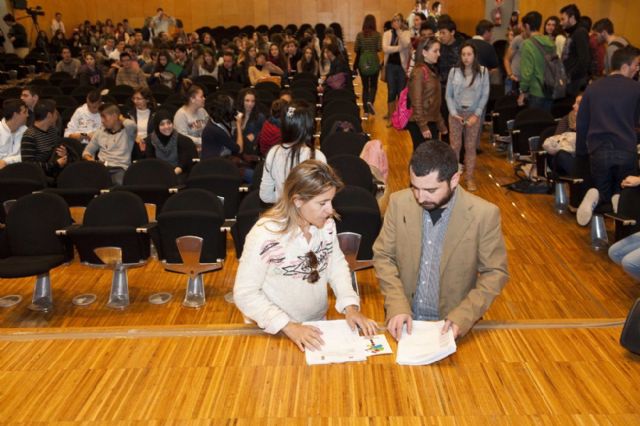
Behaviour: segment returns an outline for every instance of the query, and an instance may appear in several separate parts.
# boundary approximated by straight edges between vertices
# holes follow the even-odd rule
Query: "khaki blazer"
[[[466,334],[488,309],[508,280],[506,251],[501,228],[500,212],[497,206],[467,192],[458,185],[456,198],[446,231],[440,265],[440,290],[439,311],[442,319],[447,318],[460,327],[460,335]],[[411,302],[416,290],[421,252],[422,218],[423,209],[416,201],[410,189],[405,189],[391,195],[390,202],[385,215],[383,227],[373,247],[375,269],[385,301],[386,321],[398,314],[408,314],[412,316]]]

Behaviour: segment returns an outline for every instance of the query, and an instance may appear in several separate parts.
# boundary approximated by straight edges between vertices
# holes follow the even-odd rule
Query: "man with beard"
[[[387,328],[394,338],[399,339],[405,324],[410,334],[413,320],[446,320],[442,333],[451,328],[455,337],[465,335],[487,310],[508,280],[506,251],[501,229],[500,213],[498,207],[465,191],[459,184],[460,174],[455,154],[451,147],[442,141],[432,140],[423,143],[415,150],[410,162],[410,188],[392,194],[385,216],[383,227],[374,245],[374,265],[385,302]]]

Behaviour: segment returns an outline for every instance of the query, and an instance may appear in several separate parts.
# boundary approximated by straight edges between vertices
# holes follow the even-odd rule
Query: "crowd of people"
[[[35,47],[59,58],[55,70],[65,72],[94,88],[63,129],[54,102],[42,100],[35,85],[24,88],[20,99],[5,100],[0,128],[0,169],[14,162],[33,161],[52,179],[73,159],[60,141],[61,134],[84,143],[83,160],[100,161],[110,169],[114,183],[121,183],[125,170],[136,158],[160,158],[173,165],[176,175],[188,174],[192,158],[228,157],[238,165],[246,182],[253,181],[255,164],[264,161],[258,196],[272,206],[249,233],[236,278],[234,300],[246,316],[270,333],[282,331],[302,349],[316,349],[323,343],[319,330],[300,323],[326,317],[328,282],[336,295],[336,310],[345,314],[350,325],[374,334],[374,323],[359,312],[360,297],[353,291],[347,263],[339,248],[332,199],[343,185],[314,143],[315,106],[293,98],[285,85],[295,74],[308,73],[317,78],[319,92],[353,88],[353,74],[361,75],[364,112],[373,116],[379,78],[386,82],[389,125],[401,122],[413,140],[409,189],[392,195],[381,232],[374,246],[374,264],[383,294],[390,332],[397,339],[412,320],[446,319],[444,331],[452,329],[456,336],[466,334],[509,280],[498,207],[469,193],[477,190],[474,169],[491,86],[498,86],[524,106],[550,111],[558,89],[577,101],[558,134],[575,133],[572,143],[556,145],[557,162],[570,174],[576,163],[587,160],[594,184],[578,212],[579,221],[590,215],[598,202],[614,202],[622,187],[638,185],[637,129],[640,110],[640,85],[636,80],[640,53],[614,31],[613,23],[607,17],[592,24],[572,3],[544,21],[540,12],[513,15],[508,24],[508,48],[500,55],[491,43],[494,21],[479,20],[473,38],[460,33],[452,16],[442,13],[442,3],[418,0],[407,21],[398,12],[380,33],[374,15],[367,15],[355,40],[352,69],[344,42],[330,29],[320,41],[311,27],[294,32],[241,34],[218,45],[209,32],[185,32],[180,22],[160,9],[137,30],[126,23],[82,23],[68,39],[61,14],[53,19],[51,40],[41,33]],[[149,87],[165,85],[184,95],[184,103],[175,113],[158,106]],[[132,86],[133,90],[129,112],[103,100],[102,89],[112,84]],[[243,87],[235,98],[226,93],[214,93],[207,98],[205,88],[193,83],[200,76],[213,76],[219,85],[232,81]],[[283,88],[267,110],[259,105],[254,85],[269,81]],[[638,246],[638,236],[612,247],[612,257],[623,263]],[[549,86],[546,76],[551,65],[562,72],[561,87]],[[465,261],[454,268],[447,261],[454,256]]]

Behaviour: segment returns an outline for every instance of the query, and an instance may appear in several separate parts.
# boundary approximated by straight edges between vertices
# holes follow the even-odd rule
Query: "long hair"
[[[269,231],[283,234],[291,233],[303,220],[294,201],[299,200],[306,202],[334,187],[338,191],[344,187],[343,183],[330,166],[317,160],[308,160],[299,164],[291,170],[285,181],[282,196],[274,206],[261,216],[277,224],[278,228]]]
[[[369,36],[377,32],[376,25],[376,19],[374,15],[370,14],[369,14],[367,15],[366,15],[363,22],[362,29],[364,36]]]
[[[311,47],[304,47],[303,54],[300,60],[302,72],[315,74],[317,72],[318,62],[315,50]],[[311,51],[311,61],[306,61],[305,54],[307,50]]]
[[[143,86],[136,88],[134,91],[134,96],[137,92],[139,94],[146,100],[147,104],[147,108],[152,111],[155,111],[157,107],[157,104],[152,92],[148,87]]]
[[[244,101],[247,95],[254,95],[255,104],[250,114],[247,118],[247,123],[257,119],[258,115],[258,108],[257,93],[255,89],[251,88],[243,88],[238,94],[236,102],[236,109],[246,115],[246,113],[244,105]]]
[[[462,61],[462,50],[467,47],[469,47],[472,49],[474,57],[473,61],[471,65],[472,74],[472,78],[469,87],[473,85],[477,75],[481,73],[481,68],[478,59],[477,55],[476,48],[471,42],[465,41],[462,45],[460,49],[460,53],[458,61],[456,67],[460,69],[464,76],[464,72],[465,66]]]

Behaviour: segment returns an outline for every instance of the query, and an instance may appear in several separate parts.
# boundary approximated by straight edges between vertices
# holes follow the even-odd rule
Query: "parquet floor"
[[[365,363],[307,368],[302,354],[282,336],[267,336],[243,325],[242,315],[223,296],[232,289],[237,263],[230,239],[224,269],[206,276],[207,305],[198,311],[181,307],[186,278],[163,271],[157,260],[129,272],[131,307],[121,312],[105,308],[111,281],[109,272],[72,264],[52,271],[55,311],[45,315],[28,311],[33,279],[1,280],[0,295],[19,294],[24,298],[18,306],[0,310],[0,424],[64,423],[217,424],[329,425],[444,424],[640,424],[640,358],[627,353],[617,344],[621,327],[588,328],[599,322],[620,322],[640,293],[640,286],[608,260],[606,253],[590,249],[588,228],[577,227],[573,214],[556,215],[551,195],[525,195],[506,191],[498,185],[514,180],[511,166],[484,141],[477,169],[478,195],[500,206],[509,259],[510,280],[477,329],[460,342],[458,353],[444,361],[429,367],[402,367],[395,364],[393,356],[373,358]],[[408,186],[407,168],[411,145],[408,133],[387,128],[383,120],[385,87],[381,84],[376,115],[364,127],[385,144],[390,162],[389,193]],[[358,272],[364,313],[381,322],[384,318],[381,296],[372,270]],[[75,295],[96,292],[99,300],[89,307],[75,307],[70,301]],[[162,291],[174,293],[172,302],[158,306],[147,303],[148,295]],[[551,323],[555,329],[535,329]],[[586,327],[571,328],[585,320]],[[329,318],[339,317],[331,308]]]

